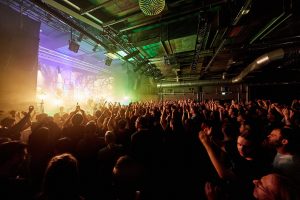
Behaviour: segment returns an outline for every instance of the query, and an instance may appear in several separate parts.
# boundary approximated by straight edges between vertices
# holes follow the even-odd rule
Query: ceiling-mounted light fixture
[[[80,45],[73,39],[69,40],[69,50],[74,52],[77,53],[79,49]]]
[[[153,15],[157,15],[162,12],[165,6],[165,0],[139,0],[139,5],[142,12],[146,15],[153,16]]]
[[[73,37],[73,31],[71,28],[71,39],[69,41],[69,50],[74,52],[77,53],[78,51],[80,46]]]
[[[92,50],[94,52],[96,52],[98,48],[98,44],[96,44]]]
[[[108,66],[110,66],[112,62],[112,58],[108,57],[106,57],[105,61],[105,65]]]

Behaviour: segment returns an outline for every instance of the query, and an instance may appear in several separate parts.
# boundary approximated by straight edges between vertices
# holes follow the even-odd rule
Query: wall
[[[39,34],[40,27],[40,23],[23,16],[7,7],[1,4],[0,5],[0,71],[0,110],[21,109],[27,109],[29,105],[33,103],[35,98],[36,83],[38,56]]]
[[[233,99],[238,101],[239,100],[245,100],[246,98],[246,86],[244,85],[228,85],[223,87],[219,86],[211,86],[193,87],[189,87],[169,88],[165,88],[159,89],[159,93],[158,94],[162,99],[167,100],[185,99],[204,100],[209,100],[213,99],[218,100],[228,101]],[[225,92],[224,96],[221,92]]]
[[[268,99],[274,102],[285,103],[289,104],[291,103],[293,99],[300,99],[300,85],[299,83],[297,84],[286,84],[266,85],[255,85],[249,86],[249,97],[251,100],[262,99]]]

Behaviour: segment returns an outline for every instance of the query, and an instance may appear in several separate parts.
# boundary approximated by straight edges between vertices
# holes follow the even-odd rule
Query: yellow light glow
[[[48,96],[46,93],[39,93],[41,94],[37,94],[37,98],[39,101],[46,100]]]
[[[63,105],[63,103],[62,99],[53,99],[53,103],[55,106],[59,106]]]
[[[110,96],[105,97],[106,101],[109,102],[113,102],[114,100],[114,98]]]
[[[41,70],[38,70],[37,77],[37,84],[38,86],[43,85],[44,79],[43,75],[42,74]]]

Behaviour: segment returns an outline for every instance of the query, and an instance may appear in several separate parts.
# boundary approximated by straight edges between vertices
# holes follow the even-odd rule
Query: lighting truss
[[[194,71],[196,70],[196,66],[199,62],[201,50],[202,50],[204,45],[203,44],[205,40],[204,39],[205,37],[208,24],[199,14],[198,22],[197,35],[197,37],[195,47],[194,57],[191,66],[192,71]]]
[[[56,10],[67,19],[72,21],[76,24],[81,27],[86,31],[94,36],[100,41],[106,44],[111,44],[117,47],[117,49],[126,53],[126,55],[133,55],[129,61],[128,57],[119,55],[118,53],[115,53],[119,58],[133,66],[137,66],[141,63],[146,63],[147,61],[146,67],[153,67],[141,52],[131,43],[130,43],[125,35],[120,34],[109,26],[104,26],[102,31],[81,21],[71,17],[65,13],[57,9]],[[22,14],[26,15],[35,20],[40,21],[49,26],[59,31],[64,32],[70,32],[70,26],[58,19],[49,14],[45,11],[33,3],[28,0],[16,0],[6,1],[0,0],[0,2],[9,6],[18,12],[22,12]],[[92,40],[87,37],[83,37],[83,40],[92,46],[98,45]],[[80,37],[80,31],[74,31],[74,36]],[[96,18],[90,14],[89,17]]]

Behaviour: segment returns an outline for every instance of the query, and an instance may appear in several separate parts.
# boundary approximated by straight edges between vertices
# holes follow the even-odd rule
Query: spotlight
[[[96,44],[92,50],[94,51],[92,52],[96,52],[97,48],[98,48],[98,44]]]
[[[69,50],[74,52],[77,53],[79,49],[80,45],[73,39],[69,40]]]
[[[223,86],[222,85],[220,89],[221,95],[225,95],[229,93],[228,87]]]
[[[224,72],[222,74],[222,79],[225,80],[227,76],[227,74],[228,73]]]
[[[110,66],[112,62],[112,59],[108,57],[106,57],[105,64],[105,65]]]

